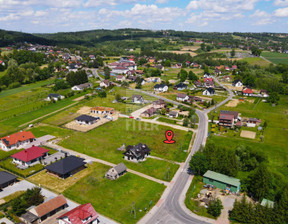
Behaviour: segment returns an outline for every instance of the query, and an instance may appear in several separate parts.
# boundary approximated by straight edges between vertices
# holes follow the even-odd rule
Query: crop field
[[[92,173],[79,181],[76,184],[64,191],[64,195],[81,204],[88,203],[92,204],[96,211],[121,223],[136,223],[142,217],[156,204],[165,188],[165,186],[138,176],[130,173],[127,173],[116,180],[112,181],[104,178],[104,176],[110,167],[97,163]],[[135,217],[131,211],[133,203],[135,203],[135,208],[136,212]],[[145,212],[145,207],[148,210]]]
[[[218,145],[224,145],[229,146],[233,148],[240,145],[249,146],[254,148],[258,150],[262,153],[267,156],[269,162],[268,165],[270,169],[278,173],[284,177],[288,177],[288,168],[287,164],[288,154],[287,142],[288,130],[288,97],[282,95],[278,105],[274,107],[267,103],[261,102],[257,104],[257,100],[253,103],[246,102],[239,104],[235,107],[229,107],[223,106],[218,109],[218,113],[221,110],[228,110],[237,111],[241,113],[241,117],[245,117],[258,118],[262,120],[262,122],[266,121],[268,125],[264,133],[264,142],[261,142],[259,138],[253,139],[248,139],[237,137],[230,135],[224,137],[212,135],[209,140],[213,141]],[[245,130],[250,130],[254,132],[255,128],[245,128]]]
[[[288,54],[283,53],[271,52],[262,52],[262,54],[261,55],[273,63],[278,64],[288,64]]]

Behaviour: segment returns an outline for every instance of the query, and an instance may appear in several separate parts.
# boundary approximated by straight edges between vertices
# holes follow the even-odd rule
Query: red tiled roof
[[[86,203],[88,204],[81,205],[75,208],[59,217],[56,219],[62,219],[66,217],[71,221],[66,223],[76,224],[84,224],[89,223],[97,219],[99,216],[90,203]],[[87,217],[91,217],[90,219],[85,222],[82,222],[82,220],[89,218]],[[61,220],[64,221],[65,223],[65,220]]]
[[[25,132],[27,131],[20,131],[22,132],[15,133],[9,136],[6,136],[0,139],[6,146],[8,146],[16,144],[18,142],[20,142],[25,141],[30,139],[34,139],[35,137],[31,131]]]
[[[32,146],[32,147],[19,152],[11,156],[13,158],[15,158],[22,161],[27,162],[28,162],[43,156],[46,153],[50,151],[48,150],[40,147],[34,146]]]
[[[205,78],[204,80],[205,82],[208,81],[213,82],[213,78]]]
[[[220,114],[219,116],[219,120],[220,119],[230,120],[233,121],[234,117],[233,115],[225,114]]]
[[[253,93],[252,89],[246,88],[248,89],[243,90],[243,93],[249,94],[253,94]]]
[[[36,214],[37,212],[38,217],[41,217],[51,212],[52,211],[57,210],[55,209],[62,207],[60,206],[64,206],[67,203],[66,198],[62,195],[60,195],[50,200],[39,205],[35,208]]]

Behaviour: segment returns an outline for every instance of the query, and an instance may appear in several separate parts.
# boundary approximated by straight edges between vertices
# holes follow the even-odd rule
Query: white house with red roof
[[[20,131],[20,132],[0,138],[0,148],[5,151],[9,151],[15,149],[24,147],[22,146],[29,143],[30,143],[36,140],[35,137],[31,131]]]
[[[43,159],[48,155],[49,150],[39,147],[35,146],[32,146],[32,147],[21,151],[11,156],[13,159],[13,163],[15,163],[24,166],[29,166],[33,165]]]
[[[248,96],[252,95],[253,94],[253,90],[251,88],[245,87],[244,87],[242,91],[243,93],[243,95]]]
[[[96,212],[91,204],[92,203],[86,203],[88,204],[81,205],[77,207],[57,218],[58,220],[58,224],[97,224],[101,221],[98,220],[99,216],[97,212]]]

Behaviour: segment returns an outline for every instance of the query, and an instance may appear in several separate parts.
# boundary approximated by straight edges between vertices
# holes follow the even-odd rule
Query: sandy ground
[[[228,107],[235,107],[241,102],[237,99],[232,99],[232,100],[228,102],[225,106]]]
[[[256,132],[249,131],[243,130],[242,129],[240,136],[246,138],[255,139],[256,135]]]
[[[241,91],[242,91],[243,87],[237,87],[230,85],[225,85],[226,87],[232,90]]]
[[[89,114],[91,109],[91,107],[85,106],[83,107],[82,107],[76,112],[79,114]]]
[[[179,54],[185,54],[189,53],[192,57],[197,56],[197,54],[193,52],[189,51],[185,51],[181,50],[182,51],[172,51],[172,53]]]
[[[181,50],[183,51],[187,51],[192,50],[190,51],[195,51],[201,47],[199,46],[184,46]]]

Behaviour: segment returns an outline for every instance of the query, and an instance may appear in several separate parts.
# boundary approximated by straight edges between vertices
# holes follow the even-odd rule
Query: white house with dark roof
[[[143,96],[134,94],[131,99],[132,101],[132,103],[141,104],[145,103]]]
[[[83,114],[76,118],[75,119],[77,123],[83,125],[81,124],[86,125],[91,125],[97,122],[97,120],[101,119],[99,117],[95,117]]]
[[[154,91],[161,92],[167,92],[168,90],[168,86],[165,84],[156,84],[154,87]]]
[[[48,95],[47,100],[48,101],[55,100],[53,101],[58,101],[60,98],[60,100],[66,98],[64,96],[59,94],[52,93]]]
[[[212,88],[206,88],[203,92],[202,94],[208,96],[213,96],[215,94],[215,90]]]
[[[81,91],[87,88],[91,88],[93,86],[92,83],[83,83],[85,84],[76,85],[71,88],[73,91]]]

